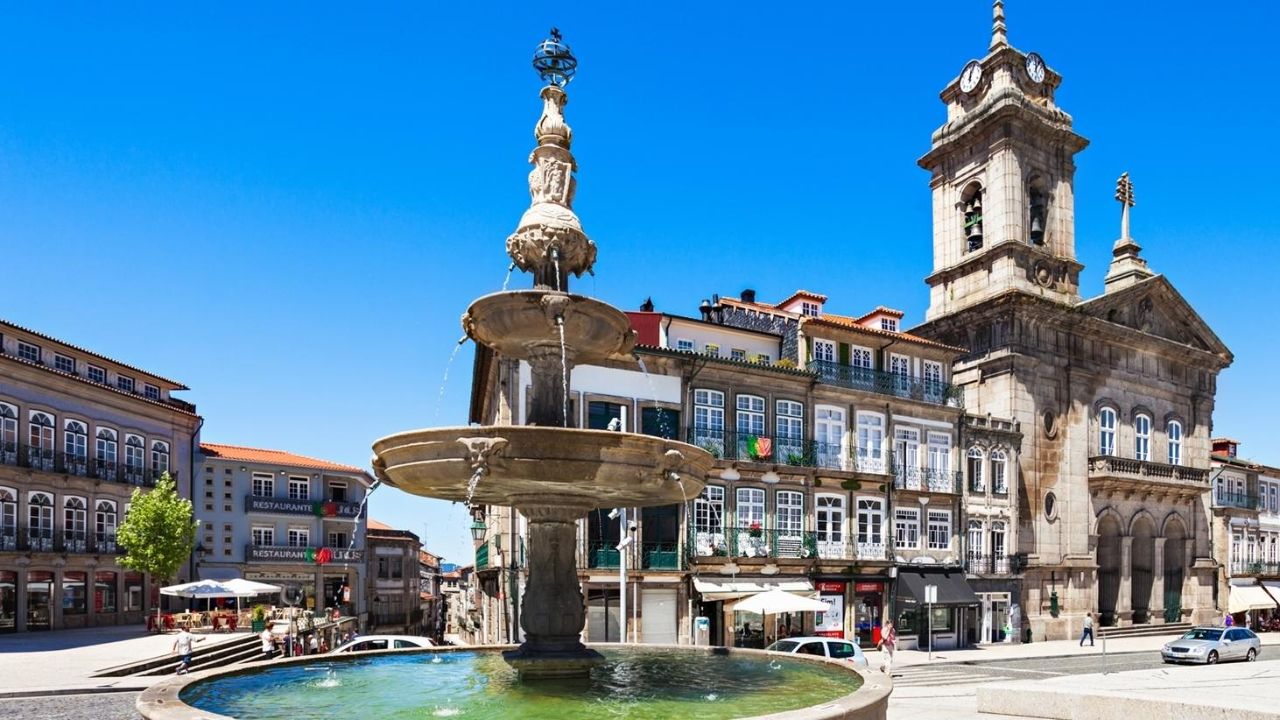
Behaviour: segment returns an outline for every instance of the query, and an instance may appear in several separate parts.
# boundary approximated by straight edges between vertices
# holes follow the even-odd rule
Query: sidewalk
[[[11,696],[15,693],[53,693],[79,689],[86,692],[128,688],[142,689],[160,680],[163,676],[94,678],[90,677],[94,672],[105,668],[167,654],[172,650],[175,634],[149,634],[141,626],[123,626],[0,635],[0,697]],[[206,639],[198,645],[206,647],[244,636],[239,634],[196,635]]]
[[[1104,643],[1100,638],[1094,646],[1085,645],[1081,647],[1076,640],[1047,641],[1021,644],[1001,644],[946,650],[935,650],[931,662],[927,651],[913,650],[900,650],[895,654],[894,667],[899,667],[926,664],[996,661],[1031,658],[1064,657],[1100,654],[1104,651]],[[1114,639],[1106,641],[1105,649],[1107,653],[1154,652],[1178,634],[1171,635]],[[1280,646],[1280,633],[1259,633],[1263,646]],[[869,665],[874,668],[881,664],[881,652],[867,652]]]

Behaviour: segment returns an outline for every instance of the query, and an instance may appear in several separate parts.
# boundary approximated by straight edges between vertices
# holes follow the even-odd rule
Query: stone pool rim
[[[603,649],[612,648],[645,651],[669,650],[713,656],[756,655],[790,661],[826,664],[856,675],[862,679],[862,685],[853,692],[817,705],[738,720],[884,720],[893,683],[887,674],[856,667],[846,661],[805,655],[770,652],[762,650],[684,645],[599,643],[591,646]],[[203,671],[168,678],[143,691],[136,702],[137,712],[147,720],[238,720],[188,705],[179,697],[190,685],[218,678],[256,674],[263,668],[337,662],[374,656],[471,652],[499,652],[517,647],[517,645],[448,646],[431,648],[395,649],[286,658],[240,666]]]

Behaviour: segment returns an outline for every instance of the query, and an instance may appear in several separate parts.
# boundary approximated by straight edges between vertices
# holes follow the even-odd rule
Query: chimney
[[[650,296],[641,304],[640,309],[643,312],[654,312],[654,304]]]
[[[712,309],[712,305],[710,301],[706,299],[703,299],[700,304],[699,308],[703,322],[709,322]]]
[[[744,289],[740,295],[740,301],[747,303],[756,303],[756,294],[754,289]]]

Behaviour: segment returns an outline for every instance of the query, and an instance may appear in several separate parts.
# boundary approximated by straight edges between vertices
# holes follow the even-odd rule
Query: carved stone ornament
[[[1051,288],[1054,283],[1054,272],[1048,263],[1041,261],[1036,263],[1034,270],[1034,277],[1036,282],[1041,286],[1047,288]]]
[[[488,474],[491,456],[496,458],[509,442],[505,438],[497,437],[474,437],[472,438],[458,438],[457,442],[467,448],[468,456],[468,462],[473,472],[479,472],[483,474]]]

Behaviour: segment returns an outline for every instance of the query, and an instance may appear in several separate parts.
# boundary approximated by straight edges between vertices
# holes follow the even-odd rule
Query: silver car
[[[1245,628],[1195,627],[1179,638],[1164,645],[1162,649],[1162,657],[1165,663],[1184,662],[1214,664],[1220,661],[1235,660],[1255,661],[1261,650],[1261,642],[1257,635]]]

